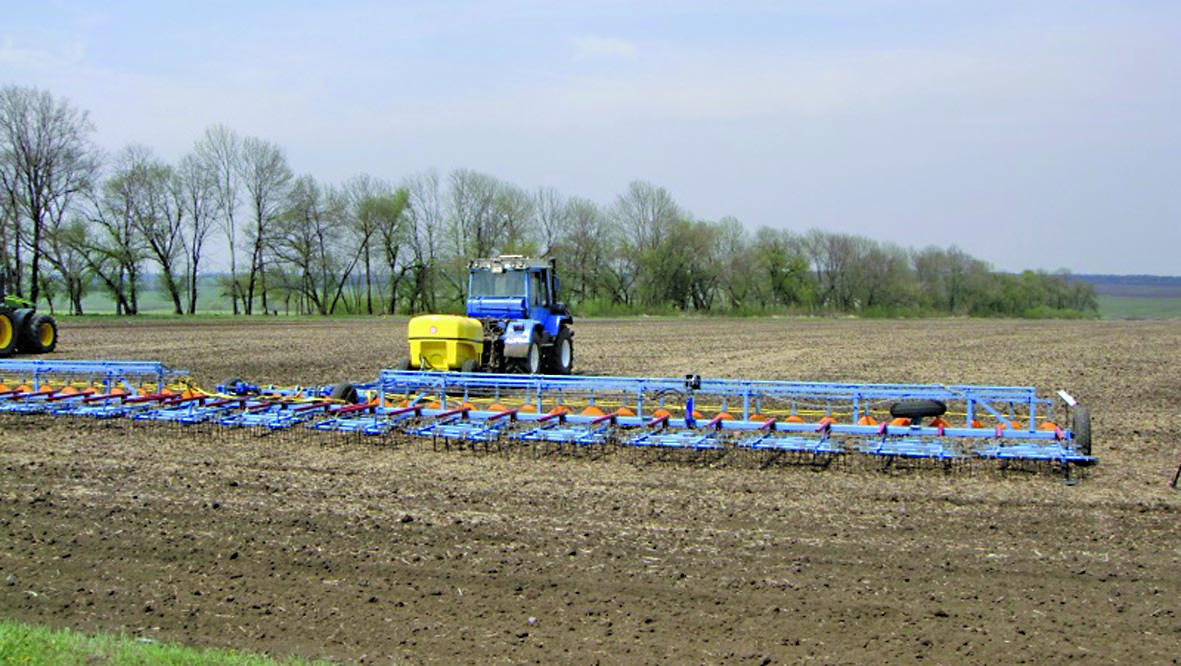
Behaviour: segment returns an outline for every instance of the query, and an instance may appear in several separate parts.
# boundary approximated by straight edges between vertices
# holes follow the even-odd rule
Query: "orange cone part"
[[[797,423],[801,423],[805,422],[803,418],[797,415],[793,414],[783,419],[787,422]]]
[[[1059,429],[1059,426],[1055,423],[1050,421],[1046,421],[1038,426],[1038,430],[1045,431],[1053,431]]]
[[[767,416],[760,413],[753,413],[749,418],[750,421],[755,422],[765,422],[771,419]],[[730,415],[724,412],[722,412],[728,417]],[[722,420],[728,420],[727,418]]]
[[[946,421],[941,418],[937,417],[930,422],[929,426],[936,428],[946,428],[950,426],[949,422]]]
[[[667,417],[671,417],[672,413],[668,410],[663,408],[659,408],[652,413],[652,418],[655,419],[663,418]]]
[[[866,415],[859,418],[856,425],[867,426],[874,426],[879,425],[879,422],[871,416]]]
[[[589,406],[582,410],[581,415],[586,416],[590,416],[594,417],[603,416],[604,412],[597,407],[592,405],[593,406]]]
[[[730,420],[734,420],[734,417],[730,413],[726,412],[720,412],[716,418],[723,421]],[[752,417],[751,421],[752,420],[757,420]]]
[[[907,418],[899,417],[891,420],[889,425],[894,426],[911,426],[911,420]]]
[[[838,423],[836,419],[830,416],[825,416],[817,423],[820,425],[826,425]]]
[[[549,411],[548,414],[552,415],[555,414],[568,414],[572,411],[564,405],[558,405]]]

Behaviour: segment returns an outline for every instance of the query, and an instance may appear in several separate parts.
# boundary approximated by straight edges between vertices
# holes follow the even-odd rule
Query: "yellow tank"
[[[465,362],[472,361],[472,369],[479,365],[483,349],[483,326],[479,320],[455,315],[422,315],[412,318],[409,323],[408,334],[410,350],[410,366],[415,369],[448,370],[462,370]]]

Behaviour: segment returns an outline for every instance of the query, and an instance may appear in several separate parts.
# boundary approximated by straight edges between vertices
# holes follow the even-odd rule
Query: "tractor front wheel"
[[[533,376],[542,372],[541,351],[537,342],[532,342],[529,346],[527,354],[521,361],[522,371]]]
[[[568,375],[572,373],[574,358],[572,334],[568,327],[562,326],[559,331],[554,344],[550,351],[548,362],[550,373],[558,375]]]

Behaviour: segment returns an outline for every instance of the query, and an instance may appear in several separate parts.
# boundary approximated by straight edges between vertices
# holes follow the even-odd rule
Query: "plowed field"
[[[1093,410],[1096,467],[1075,486],[1053,475],[979,470],[963,473],[701,465],[613,456],[540,458],[434,451],[430,446],[325,437],[246,436],[229,430],[61,419],[0,416],[0,615],[26,621],[206,646],[377,663],[911,663],[1176,663],[1181,650],[1181,496],[1168,488],[1181,448],[1181,326],[1175,322],[870,321],[781,319],[588,321],[577,323],[576,365],[587,373],[842,381],[1013,384],[1067,389]],[[220,321],[89,320],[64,323],[57,358],[158,360],[188,371],[205,387],[234,376],[261,383],[289,384],[371,379],[405,350],[405,319],[301,320]]]

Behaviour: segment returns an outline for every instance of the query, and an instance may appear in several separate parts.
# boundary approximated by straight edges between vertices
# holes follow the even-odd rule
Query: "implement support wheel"
[[[917,419],[941,416],[947,412],[946,402],[933,399],[911,399],[909,400],[902,400],[891,405],[890,411],[891,417],[898,418]]]
[[[335,385],[330,395],[331,399],[345,402],[351,404],[355,404],[359,402],[359,395],[357,390],[353,384],[347,382]]]
[[[1088,408],[1081,405],[1075,406],[1073,417],[1072,432],[1076,448],[1081,454],[1090,456],[1092,447],[1091,420]]]

